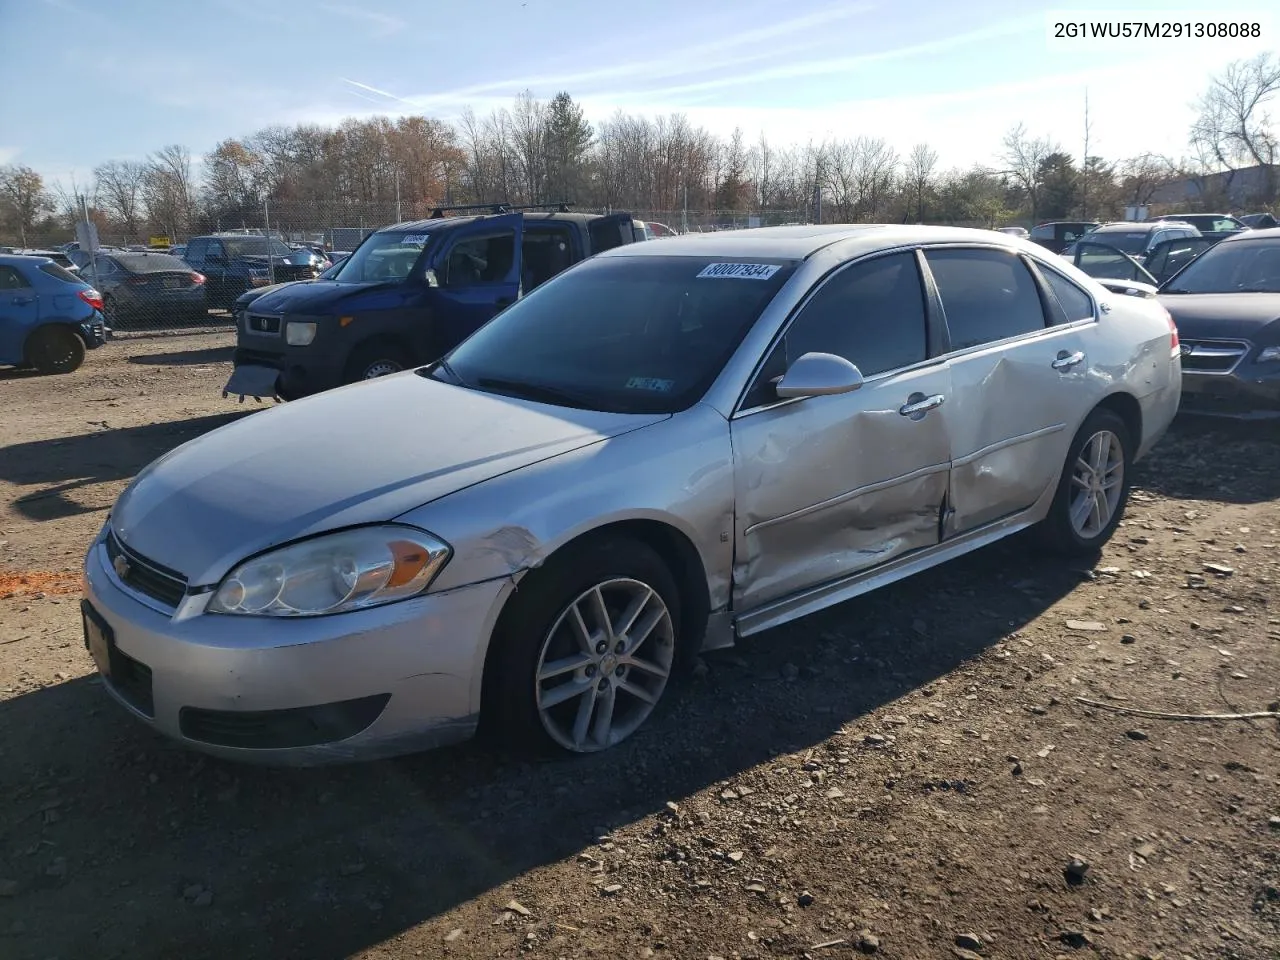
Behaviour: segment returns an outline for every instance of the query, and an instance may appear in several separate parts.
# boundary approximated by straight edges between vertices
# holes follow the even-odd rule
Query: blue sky
[[[311,0],[273,4],[264,0],[0,0],[5,13],[0,48],[0,162],[24,162],[51,178],[86,177],[96,162],[139,158],[167,143],[183,143],[197,156],[225,137],[246,135],[269,123],[334,122],[349,115],[423,113],[450,120],[467,105],[485,113],[527,88],[543,98],[565,88],[599,121],[618,109],[653,114],[678,111],[719,134],[741,126],[752,141],[763,131],[776,143],[869,135],[883,137],[904,152],[921,140],[934,146],[946,166],[991,161],[1005,130],[1018,121],[1080,153],[1086,88],[1093,122],[1093,152],[1117,158],[1147,151],[1183,155],[1194,99],[1212,74],[1233,59],[1280,48],[1280,19],[1255,0],[1144,3],[1130,0],[1117,11],[1100,2],[909,0],[709,0],[592,0]],[[1159,14],[1196,22],[1213,8],[1213,21],[1261,21],[1259,40],[1054,41],[1049,38],[1050,20],[1131,19]]]

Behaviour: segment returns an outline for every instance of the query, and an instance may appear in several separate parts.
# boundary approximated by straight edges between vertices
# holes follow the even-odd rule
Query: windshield
[[[252,236],[243,237],[220,237],[229,256],[234,259],[246,256],[263,256],[288,257],[293,251],[285,244],[278,240],[264,237]]]
[[[627,413],[673,413],[691,406],[705,393],[747,331],[794,270],[795,261],[759,260],[746,263],[729,258],[636,256],[585,260],[515,303],[455,349],[431,375],[477,389],[591,409]]]
[[[408,277],[429,239],[429,234],[396,231],[374,233],[341,265],[338,271],[332,278],[344,282],[361,282],[395,280],[402,280]]]
[[[1164,293],[1221,293],[1254,292],[1280,293],[1280,239],[1266,240],[1243,240],[1217,244],[1203,253],[1174,278]]]
[[[1090,242],[1104,243],[1130,255],[1143,254],[1150,236],[1149,231],[1114,231],[1092,230],[1085,235]]]

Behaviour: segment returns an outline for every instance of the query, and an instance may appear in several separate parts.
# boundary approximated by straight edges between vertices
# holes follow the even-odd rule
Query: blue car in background
[[[69,373],[81,367],[87,350],[103,345],[106,336],[101,296],[94,288],[48,258],[0,254],[0,365],[32,367],[42,374]]]

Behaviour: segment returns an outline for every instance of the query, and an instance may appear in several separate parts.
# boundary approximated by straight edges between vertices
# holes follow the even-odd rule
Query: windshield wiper
[[[596,409],[596,404],[591,399],[581,394],[558,387],[505,378],[482,377],[477,380],[477,385],[482,388],[489,388],[521,398],[584,409]]]

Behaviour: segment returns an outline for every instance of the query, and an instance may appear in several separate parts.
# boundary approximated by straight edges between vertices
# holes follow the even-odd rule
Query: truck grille
[[[171,608],[176,608],[186,594],[187,581],[182,575],[156,564],[126,547],[111,530],[105,543],[108,560],[119,579],[127,586]]]
[[[278,335],[281,327],[281,317],[247,312],[245,320],[245,326],[246,332],[261,334],[271,334]]]
[[[1193,340],[1181,339],[1181,364],[1184,372],[1203,374],[1229,374],[1252,347],[1248,341],[1215,340]]]

